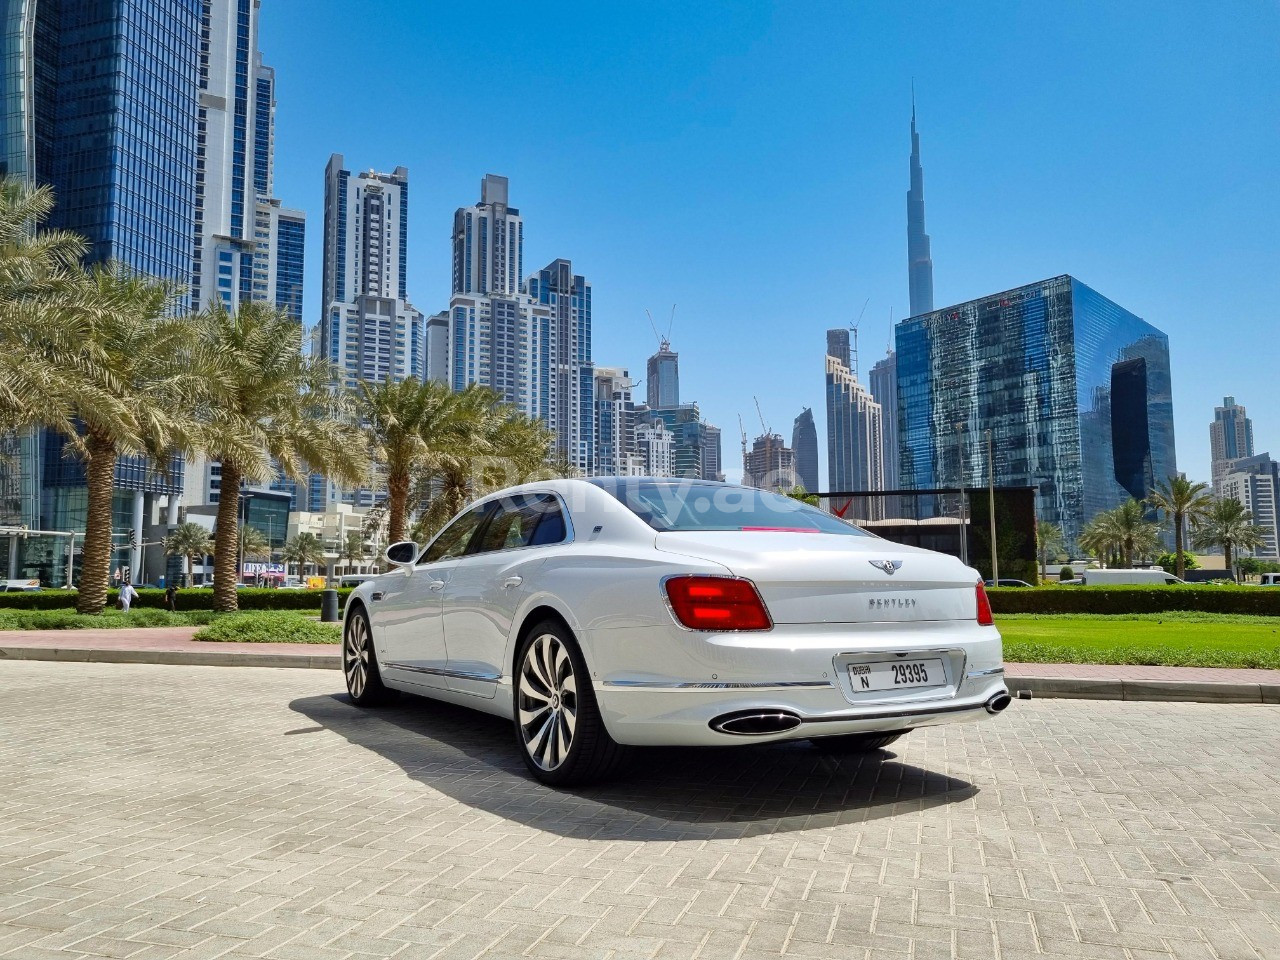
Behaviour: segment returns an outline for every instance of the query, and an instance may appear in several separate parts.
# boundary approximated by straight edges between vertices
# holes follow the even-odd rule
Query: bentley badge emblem
[[[898,560],[872,560],[868,561],[871,565],[889,575],[893,575],[902,565],[902,561]]]

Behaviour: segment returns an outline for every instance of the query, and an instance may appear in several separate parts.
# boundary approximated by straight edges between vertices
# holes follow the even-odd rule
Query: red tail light
[[[981,582],[976,585],[977,611],[977,621],[979,625],[986,626],[990,626],[995,625],[989,600],[984,586]]]
[[[692,630],[714,631],[769,630],[773,624],[765,606],[754,585],[749,580],[727,577],[701,576],[675,576],[666,580],[664,585],[671,608],[679,623]]]

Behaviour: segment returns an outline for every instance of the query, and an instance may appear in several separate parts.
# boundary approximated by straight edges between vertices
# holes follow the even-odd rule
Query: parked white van
[[[1151,569],[1086,569],[1083,573],[1084,585],[1115,585],[1119,584],[1148,585],[1181,584],[1187,582],[1159,568]]]
[[[1260,584],[1264,586],[1275,586],[1280,587],[1280,573],[1263,573],[1261,575]]]

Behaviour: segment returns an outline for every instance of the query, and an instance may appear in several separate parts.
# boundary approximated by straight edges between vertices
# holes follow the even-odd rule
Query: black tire
[[[561,622],[547,619],[533,626],[521,640],[513,665],[513,718],[518,751],[532,775],[544,784],[559,787],[599,782],[617,770],[627,751],[609,736],[602,720],[587,666],[575,638]]]
[[[368,617],[363,607],[358,607],[348,616],[344,630],[342,658],[343,671],[350,697],[358,707],[376,707],[390,702],[396,698],[399,692],[388,688],[382,683]]]
[[[890,745],[912,730],[907,729],[888,733],[875,733],[853,734],[814,738],[810,740],[811,745],[826,753],[863,753],[881,749]]]

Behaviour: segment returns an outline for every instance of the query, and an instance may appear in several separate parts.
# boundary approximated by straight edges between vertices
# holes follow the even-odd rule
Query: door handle
[[[429,583],[429,589],[436,591],[441,590],[445,585],[445,580],[431,580]]]
[[[512,588],[518,586],[522,583],[522,577],[518,576],[513,576],[505,579],[502,585],[504,589]]]

